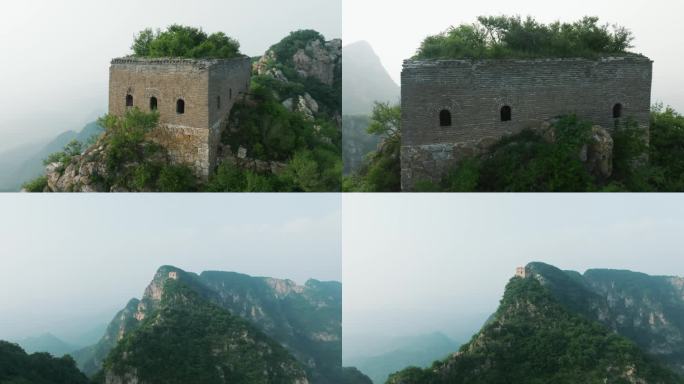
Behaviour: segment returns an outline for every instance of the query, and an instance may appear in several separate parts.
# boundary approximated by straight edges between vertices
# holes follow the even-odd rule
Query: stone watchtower
[[[129,109],[136,107],[143,111],[157,110],[159,114],[159,126],[152,131],[149,138],[166,148],[173,163],[189,165],[198,177],[206,179],[216,165],[216,155],[221,133],[231,109],[238,97],[249,90],[251,67],[250,59],[246,57],[231,59],[183,59],[126,57],[113,59],[111,63],[109,89],[109,114],[121,116]]]
[[[526,128],[539,127],[542,122],[562,115],[573,114],[611,130],[620,119],[631,119],[646,131],[649,125],[652,61],[644,56],[630,55],[595,59],[570,58],[566,59],[503,60],[408,60],[404,62],[401,80],[402,134],[401,161],[401,182],[403,190],[412,190],[416,182],[422,180],[437,182],[445,172],[463,158],[481,153],[503,136],[517,133]]]
[[[527,272],[527,268],[523,266],[518,266],[520,267],[516,267],[516,269],[515,276],[518,277],[522,278],[526,278],[528,274]]]

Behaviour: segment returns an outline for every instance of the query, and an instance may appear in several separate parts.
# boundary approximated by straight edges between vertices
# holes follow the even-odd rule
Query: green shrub
[[[598,17],[585,17],[573,23],[555,22],[547,25],[538,22],[529,16],[524,20],[519,17],[500,16],[496,17],[486,17],[480,16],[474,24],[464,24],[451,28],[440,34],[427,37],[422,43],[414,58],[419,59],[514,58],[565,57],[595,57],[603,55],[621,55],[628,54],[627,49],[631,48],[632,35],[630,31],[622,27],[605,25],[598,25]]]
[[[43,164],[46,165],[57,162],[67,165],[71,162],[72,158],[76,156],[81,155],[84,149],[82,144],[79,140],[74,139],[67,144],[62,151],[60,151],[50,154],[47,158],[43,160]]]
[[[157,190],[161,192],[191,192],[197,189],[197,180],[194,175],[192,170],[188,166],[182,165],[167,165],[161,168],[157,182]]]
[[[146,29],[142,31],[137,35],[131,48],[137,57],[172,57],[195,58],[231,58],[241,56],[239,49],[239,42],[221,32],[208,35],[200,29],[175,24],[168,27],[166,31]]]
[[[47,177],[45,176],[40,176],[24,184],[23,183],[22,189],[23,189],[28,192],[43,192],[47,186]]]

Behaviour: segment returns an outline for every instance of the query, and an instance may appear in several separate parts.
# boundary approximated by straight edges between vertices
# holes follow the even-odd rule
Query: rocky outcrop
[[[300,49],[294,54],[293,59],[294,65],[299,75],[305,78],[314,78],[329,86],[333,86],[335,70],[339,63],[341,56],[341,39],[335,39],[324,43],[319,40],[313,40],[308,43],[304,49]]]
[[[304,95],[298,95],[295,99],[289,98],[283,101],[282,104],[284,107],[291,111],[296,111],[301,113],[307,119],[313,121],[314,119],[314,115],[318,112],[319,108],[318,104],[309,93],[304,93]]]
[[[225,163],[233,165],[241,169],[247,170],[261,174],[266,173],[279,174],[286,168],[287,164],[283,162],[261,160],[250,157],[249,151],[243,147],[239,147],[236,154],[234,154],[230,146],[226,144],[219,144],[217,159],[219,165]]]
[[[593,125],[591,128],[589,142],[583,145],[578,154],[579,158],[589,172],[595,176],[602,179],[607,179],[612,175],[613,167],[613,148],[614,144],[612,136],[608,130],[598,125]],[[556,142],[557,137],[557,133],[553,125],[554,121],[546,121],[533,129],[546,141],[552,143]]]
[[[72,157],[67,163],[57,162],[48,164],[45,169],[45,174],[47,178],[47,185],[46,192],[129,192],[129,189],[123,186],[114,184],[108,186],[105,181],[116,179],[116,175],[107,167],[107,159],[108,145],[104,136],[97,143],[89,147],[80,155]],[[149,151],[153,153],[145,161],[149,163],[165,164],[170,163],[165,151]],[[136,161],[129,161],[122,165],[119,169],[130,170],[142,165]],[[142,143],[143,147],[154,145],[150,143]]]
[[[297,74],[303,79],[313,78],[328,86],[333,86],[335,79],[335,73],[341,63],[342,53],[342,48],[341,39],[335,39],[325,42],[315,39],[308,42],[305,47],[296,51],[290,59]],[[254,74],[270,76],[282,82],[294,81],[298,79],[288,79],[281,69],[277,68],[276,64],[278,60],[273,50],[269,50],[253,65]]]

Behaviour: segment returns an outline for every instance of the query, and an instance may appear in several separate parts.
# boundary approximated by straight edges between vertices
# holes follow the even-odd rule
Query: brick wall
[[[525,128],[538,126],[541,122],[562,115],[574,113],[583,118],[608,128],[614,127],[613,108],[619,102],[622,106],[622,119],[632,118],[644,129],[648,129],[650,103],[652,63],[647,57],[626,57],[597,59],[481,60],[447,60],[405,61],[402,76],[402,189],[411,190],[418,179],[437,181],[447,169],[454,166],[461,158],[485,151],[488,146],[503,136],[516,133]],[[451,126],[440,126],[440,110],[448,110],[451,115]],[[511,108],[512,120],[501,122],[501,109],[504,105]]]
[[[160,115],[159,127],[150,134],[150,138],[166,148],[173,163],[190,165],[199,177],[206,179],[216,164],[216,151],[224,121],[238,96],[248,90],[251,70],[249,58],[242,58],[223,60],[165,59],[122,58],[112,60],[110,70],[109,113],[121,116],[127,110],[126,101],[127,94],[133,96],[133,107],[137,107],[144,111],[150,111],[150,101],[153,96],[157,99],[157,109]],[[177,102],[181,98],[185,105],[183,114],[177,113]],[[218,96],[222,97],[220,108],[217,102]]]

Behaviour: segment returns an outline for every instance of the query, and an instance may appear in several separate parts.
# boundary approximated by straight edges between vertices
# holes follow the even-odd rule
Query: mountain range
[[[0,191],[19,191],[23,183],[28,181],[44,173],[44,169],[43,160],[53,153],[62,150],[67,144],[73,140],[77,140],[82,143],[87,143],[94,136],[101,134],[104,130],[95,121],[87,124],[79,131],[70,130],[62,133],[48,142],[39,142],[22,146],[17,148],[0,153]]]
[[[621,270],[593,269],[582,274],[572,271],[564,271],[545,263],[530,263],[509,281],[498,309],[471,341],[445,359],[436,362],[428,369],[410,367],[391,375],[387,384],[490,383],[682,383],[682,332],[684,328],[684,278],[664,276],[651,276],[641,273]]]
[[[87,374],[109,384],[139,380],[149,383],[168,383],[171,377],[197,383],[230,382],[242,380],[249,383],[338,383],[343,373],[341,369],[341,283],[308,280],[303,286],[288,280],[251,276],[230,272],[207,271],[197,275],[171,266],[162,266],[157,272],[140,299],[133,299],[114,317],[98,343],[73,353],[79,368]],[[197,367],[207,367],[207,363],[213,367],[203,376],[198,374]],[[168,372],[161,370],[169,361],[177,361]]]

